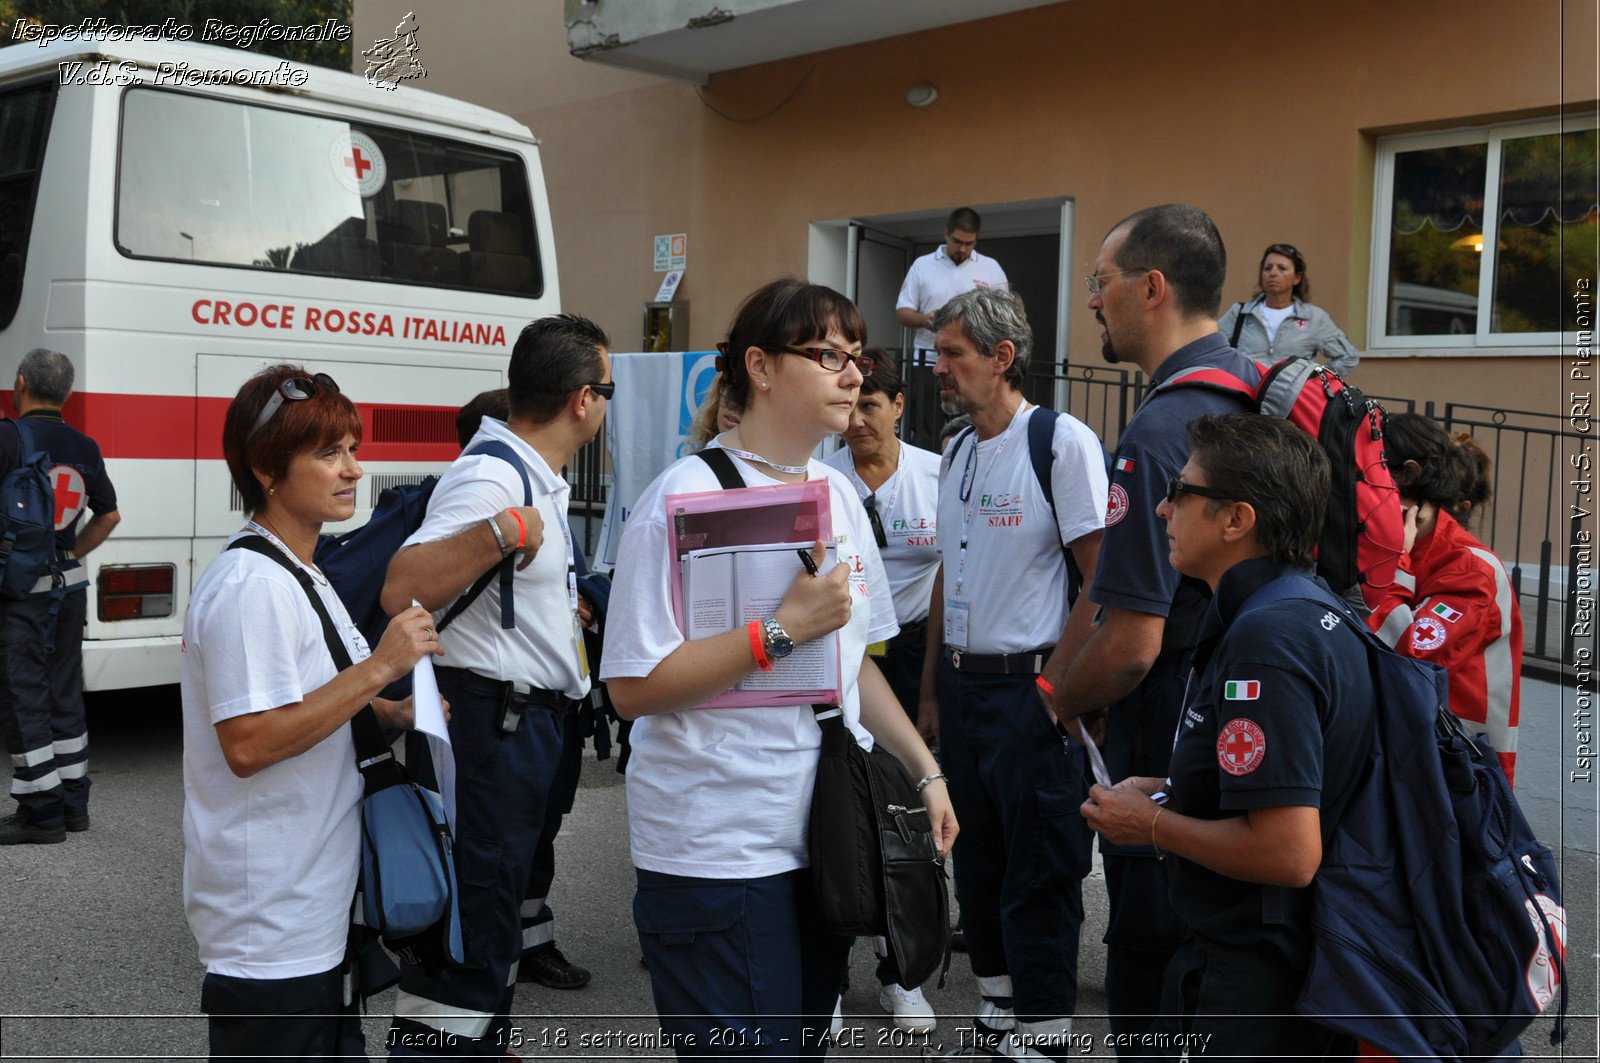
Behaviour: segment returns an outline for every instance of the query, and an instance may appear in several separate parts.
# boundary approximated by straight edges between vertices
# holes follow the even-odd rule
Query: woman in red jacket
[[[1406,550],[1396,579],[1369,619],[1374,630],[1401,653],[1444,666],[1448,671],[1450,708],[1471,729],[1486,732],[1510,781],[1514,782],[1523,635],[1518,599],[1501,560],[1465,528],[1464,521],[1488,500],[1488,457],[1469,437],[1453,438],[1432,419],[1409,413],[1389,417],[1385,432],[1385,451],[1406,511]]]

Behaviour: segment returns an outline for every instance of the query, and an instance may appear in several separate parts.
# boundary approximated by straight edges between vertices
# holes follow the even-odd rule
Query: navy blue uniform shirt
[[[1255,808],[1314,807],[1321,809],[1324,845],[1370,756],[1374,689],[1365,643],[1343,618],[1317,602],[1286,599],[1238,614],[1251,595],[1281,575],[1297,572],[1313,579],[1312,573],[1260,558],[1238,563],[1224,575],[1205,618],[1171,760],[1171,810],[1209,821],[1240,815]],[[1296,964],[1305,961],[1309,891],[1265,886],[1226,877],[1186,859],[1168,856],[1170,895],[1178,915],[1199,936],[1236,945],[1273,944]]]
[[[1199,387],[1180,387],[1154,395],[1137,410],[1121,436],[1112,461],[1106,527],[1090,596],[1094,602],[1166,618],[1161,650],[1145,682],[1112,708],[1108,722],[1107,765],[1113,781],[1131,775],[1160,777],[1166,774],[1181,694],[1199,624],[1211,595],[1205,583],[1181,576],[1170,564],[1165,522],[1155,514],[1170,479],[1179,473],[1189,458],[1187,425],[1201,415],[1250,412],[1250,404],[1242,397]],[[1218,332],[1187,344],[1165,359],[1152,378],[1152,387],[1184,370],[1202,366],[1225,370],[1253,385],[1259,382],[1259,371]]]
[[[81,516],[86,508],[98,515],[117,510],[116,492],[106,472],[100,449],[95,441],[65,422],[57,410],[35,409],[24,415],[37,447],[49,454],[51,462],[50,478],[56,501],[56,545],[58,550],[73,550]],[[7,474],[17,463],[18,435],[12,427],[0,427],[0,476]]]

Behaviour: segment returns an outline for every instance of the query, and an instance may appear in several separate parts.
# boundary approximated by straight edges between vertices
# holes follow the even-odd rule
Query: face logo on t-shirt
[[[1113,526],[1120,522],[1128,513],[1130,506],[1130,499],[1124,488],[1119,484],[1112,484],[1109,491],[1107,511],[1105,520],[1106,526]]]
[[[1443,622],[1431,615],[1426,615],[1417,619],[1412,628],[1412,642],[1415,650],[1424,652],[1434,650],[1444,645],[1447,638],[1447,628]]]
[[[985,518],[988,527],[1018,527],[1022,524],[1024,499],[1021,491],[1015,492],[993,492],[980,495],[978,506],[978,516]]]
[[[1254,722],[1246,718],[1235,718],[1227,723],[1220,731],[1217,743],[1218,761],[1222,769],[1233,776],[1243,776],[1256,770],[1264,760],[1267,744],[1263,729]]]

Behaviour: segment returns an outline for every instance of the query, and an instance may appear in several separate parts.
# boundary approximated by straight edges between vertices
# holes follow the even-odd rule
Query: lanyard
[[[905,462],[905,443],[899,443],[896,471],[891,475],[894,485],[886,507],[878,510],[879,515],[893,513],[898,494],[903,480],[902,473]],[[849,474],[863,494],[872,498],[874,508],[877,509],[876,492],[869,488],[856,470],[854,455],[851,453]]]
[[[296,565],[315,577],[320,582],[326,583],[326,577],[314,567],[303,564],[288,546],[275,534],[264,526],[252,519],[247,521],[246,528],[265,538]]]
[[[723,443],[719,437],[707,445],[713,445],[745,460],[753,464],[765,465],[779,472],[791,475],[798,475],[807,473],[810,465],[794,466],[789,466],[776,463],[758,454],[732,447]]]
[[[976,477],[976,459],[979,441],[975,430],[960,484],[960,500],[962,504],[962,521],[959,545],[956,590],[958,596],[963,593],[965,566],[969,541],[970,526],[976,503],[971,501]],[[1023,417],[1032,407],[1024,400],[1012,421],[1000,438],[1000,442],[991,462],[991,470],[996,467],[1013,433]]]
[[[567,585],[569,605],[575,617],[578,613],[579,606],[575,559],[575,550],[574,541],[565,515],[558,513],[558,520],[565,542],[567,554]]]

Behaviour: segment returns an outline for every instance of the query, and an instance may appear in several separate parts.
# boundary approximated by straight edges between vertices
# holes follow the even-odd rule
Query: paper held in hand
[[[665,498],[667,523],[673,537],[674,559],[672,578],[673,604],[679,629],[688,640],[723,633],[772,616],[791,583],[802,570],[798,550],[810,550],[818,539],[831,539],[830,493],[826,479],[795,484],[672,495]],[[706,702],[705,707],[747,707],[838,702],[842,689],[837,632],[797,647],[788,659],[775,662],[772,672],[754,671],[732,689]],[[831,544],[822,572],[836,563]]]

